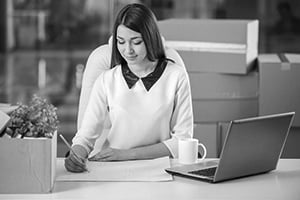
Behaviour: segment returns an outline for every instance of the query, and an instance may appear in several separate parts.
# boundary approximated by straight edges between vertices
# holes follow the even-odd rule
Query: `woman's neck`
[[[157,66],[157,61],[152,62],[150,61],[146,62],[141,64],[133,65],[128,64],[129,69],[137,76],[141,78],[146,76],[155,70],[156,64]]]

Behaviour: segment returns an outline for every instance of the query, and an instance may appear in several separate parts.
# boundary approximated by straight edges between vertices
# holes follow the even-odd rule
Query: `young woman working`
[[[177,65],[166,57],[161,37],[154,14],[148,8],[141,4],[128,4],[118,14],[114,25],[112,46],[111,69],[103,72],[97,79],[92,89],[91,96],[82,120],[81,126],[73,139],[72,151],[65,161],[66,169],[73,172],[83,172],[86,167],[85,161],[92,150],[95,142],[104,127],[106,116],[110,119],[111,125],[107,139],[108,146],[90,159],[97,161],[114,161],[140,159],[150,159],[164,156],[177,157],[178,151],[178,139],[193,137],[193,118],[190,86],[188,76],[184,68]],[[77,159],[74,153],[80,156],[81,160]]]

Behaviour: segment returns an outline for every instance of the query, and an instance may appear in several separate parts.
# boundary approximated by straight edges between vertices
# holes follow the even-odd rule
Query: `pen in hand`
[[[77,161],[81,163],[82,162],[80,157],[74,152],[71,146],[63,136],[62,134],[59,134],[60,137],[66,145],[71,153],[72,153]],[[87,168],[84,168],[84,172],[85,171],[89,172]]]

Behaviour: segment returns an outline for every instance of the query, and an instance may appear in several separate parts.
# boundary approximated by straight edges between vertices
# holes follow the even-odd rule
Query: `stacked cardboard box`
[[[259,65],[259,70],[260,74],[259,83],[260,84],[259,91],[260,95],[259,100],[259,114],[261,115],[278,113],[283,112],[295,111],[296,113],[294,120],[293,126],[300,126],[300,106],[300,83],[299,79],[300,73],[300,54],[263,54],[258,57]]]
[[[232,120],[237,119],[256,116],[258,115],[258,72],[251,72],[246,76],[211,73],[189,73],[190,77],[193,102],[194,120],[196,125],[194,131],[194,136],[205,144],[210,147],[208,157],[218,157],[220,153],[222,140],[219,124],[222,123],[227,123]]]
[[[207,150],[207,157],[210,158],[215,158],[219,156],[220,138],[218,132],[219,134],[219,128],[217,123],[196,123],[194,126],[194,138],[197,138],[200,142],[204,144]],[[204,152],[200,152],[202,156]]]
[[[193,102],[194,117],[195,123],[210,122],[229,121],[235,119],[256,116],[258,112],[258,76],[257,72],[252,72],[247,75],[236,75],[212,73],[189,73],[190,78]]]
[[[285,157],[300,157],[300,110],[300,83],[299,79],[300,73],[300,54],[262,54],[258,56],[259,72],[259,115],[275,114],[277,113],[294,111],[296,113],[287,141],[283,155]]]
[[[170,19],[170,20],[159,21],[159,27],[162,34],[166,40],[166,45],[172,47],[177,50],[182,57],[184,61],[188,71],[199,72],[213,72],[222,73],[245,74],[253,67],[258,53],[258,20],[213,20],[185,19]]]
[[[227,122],[234,119],[258,116],[258,73],[253,69],[257,58],[258,36],[258,20],[210,20],[188,19],[172,19],[159,22],[159,27],[167,45],[177,50],[183,59],[190,78],[192,94],[194,117],[195,124],[194,133],[194,137],[198,139],[208,147],[208,157],[218,157],[221,149],[221,135],[219,125],[220,122]]]

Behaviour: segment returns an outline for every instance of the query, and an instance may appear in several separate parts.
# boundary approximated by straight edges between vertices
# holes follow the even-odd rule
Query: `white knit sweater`
[[[81,127],[78,131],[73,139],[73,145],[79,144],[85,147],[89,153],[92,151],[95,141],[102,132],[105,122],[106,116],[110,117],[111,127],[107,139],[109,146],[113,148],[122,149],[128,149],[163,142],[171,152],[173,157],[178,157],[178,138],[193,137],[193,116],[191,96],[190,85],[187,73],[184,68],[169,61],[163,73],[156,83],[147,91],[141,79],[130,89],[128,87],[122,73],[120,65],[104,72],[98,77],[93,87],[90,99],[82,121]]]

